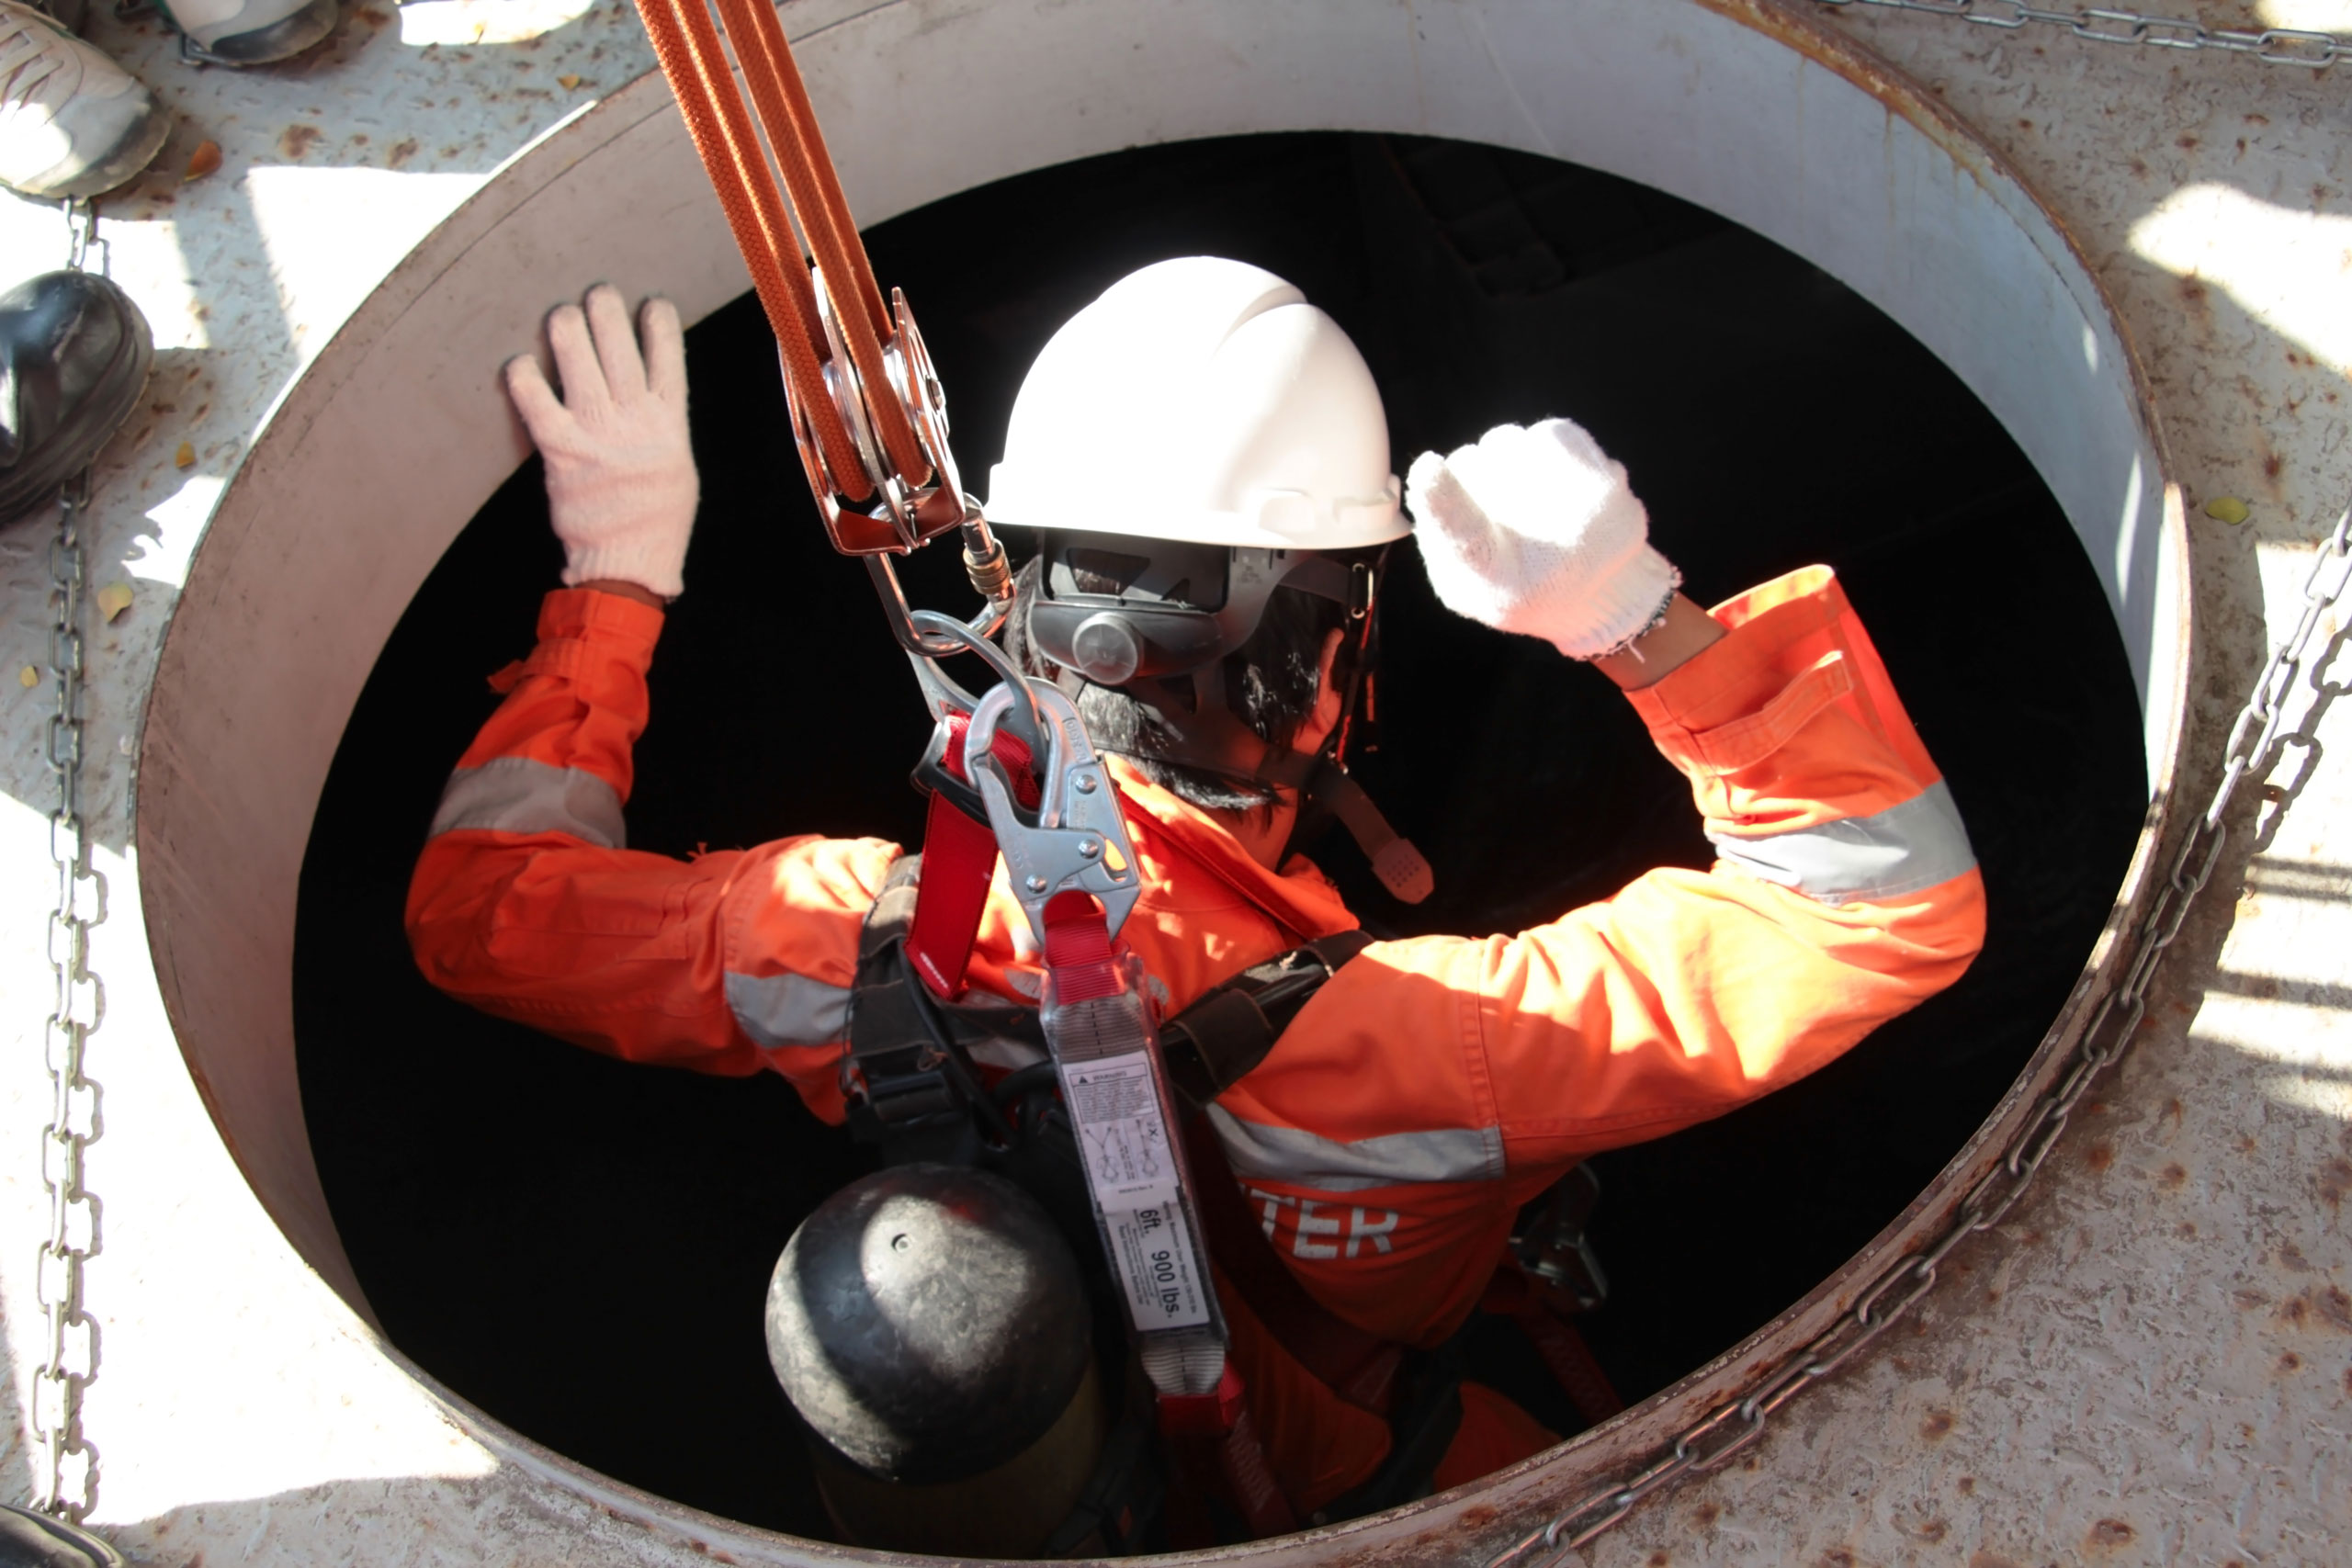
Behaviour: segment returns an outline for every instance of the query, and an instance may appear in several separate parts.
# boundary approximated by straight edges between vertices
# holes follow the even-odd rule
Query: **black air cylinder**
[[[1087,1297],[1071,1251],[1042,1208],[1016,1185],[983,1171],[928,1163],[891,1168],[851,1183],[816,1209],[791,1237],[771,1279],[765,1326],[770,1360],[787,1396],[820,1441],[820,1481],[837,1519],[864,1544],[939,1551],[922,1519],[970,1520],[975,1490],[1051,1529],[1088,1478],[1102,1433]]]

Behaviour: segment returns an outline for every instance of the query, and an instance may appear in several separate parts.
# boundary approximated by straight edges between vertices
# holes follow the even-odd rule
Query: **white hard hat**
[[[1011,415],[1003,459],[992,468],[986,511],[992,520],[1013,525],[1257,548],[1333,550],[1385,543],[1411,531],[1389,459],[1385,412],[1369,368],[1342,329],[1288,283],[1254,265],[1211,256],[1165,260],[1127,276],[1075,315],[1046,345],[1024,379]]]

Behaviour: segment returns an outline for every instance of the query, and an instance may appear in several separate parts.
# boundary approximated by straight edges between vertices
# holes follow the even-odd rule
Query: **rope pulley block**
[[[706,0],[639,0],[639,9],[777,340],[793,434],[830,537],[840,552],[868,558],[903,647],[923,658],[960,651],[915,633],[886,558],[910,552],[953,528],[960,531],[967,568],[993,630],[1012,595],[1011,569],[977,502],[964,491],[949,448],[945,394],[903,294],[894,289],[887,302],[873,273],[776,13],[765,0],[716,0],[723,36]]]

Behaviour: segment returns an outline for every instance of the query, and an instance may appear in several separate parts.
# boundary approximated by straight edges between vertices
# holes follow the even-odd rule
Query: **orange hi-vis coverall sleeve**
[[[1728,635],[1631,699],[1662,752],[1687,776],[1719,858],[1710,871],[1654,870],[1610,898],[1513,936],[1419,938],[1371,945],[1315,996],[1263,1061],[1209,1111],[1224,1152],[1277,1253],[1329,1311],[1382,1337],[1433,1346],[1453,1333],[1482,1295],[1519,1207],[1585,1156],[1724,1113],[1815,1070],[1962,975],[1983,942],[1984,890],[1961,818],[1861,626],[1826,568],[1792,572],[1714,609]],[[622,817],[661,612],[619,597],[571,589],[547,596],[536,650],[450,780],[409,892],[407,928],[424,974],[458,998],[608,1054],[728,1074],[781,1071],[822,1118],[842,1118],[838,1076],[859,929],[899,850],[888,842],[801,838],[684,861],[626,850]],[[1141,958],[1164,1016],[1244,968],[1357,923],[1329,883],[1303,857],[1266,870],[1212,818],[1115,763],[1146,891],[1120,936]],[[1305,1384],[1286,1396],[1276,1347],[1243,1343],[1249,1315],[1227,1299],[1243,1364],[1264,1361],[1250,1401],[1268,1432],[1271,1461],[1295,1506],[1310,1511],[1371,1472],[1386,1446],[1379,1427],[1335,1442]],[[1000,866],[968,973],[969,999],[1035,1001],[1041,979],[1028,930]]]
[[[885,841],[798,838],[684,861],[626,849],[623,807],[632,784],[632,747],[649,717],[645,676],[664,615],[622,596],[562,589],[546,596],[532,655],[500,679],[512,688],[452,773],[413,879],[405,916],[413,950],[426,978],[459,999],[614,1056],[737,1076],[771,1068],[787,1075],[819,1114],[839,1122],[842,1110],[835,1079],[860,926],[899,849]]]
[[[1709,871],[1653,870],[1609,898],[1515,936],[1421,938],[1371,945],[1312,998],[1267,1057],[1208,1112],[1268,1234],[1311,1294],[1335,1314],[1383,1337],[1431,1345],[1448,1336],[1475,1305],[1519,1207],[1586,1156],[1723,1114],[1823,1066],[1885,1021],[1957,980],[1983,945],[1984,886],[1960,817],[1858,619],[1828,570],[1815,567],[1770,582],[1713,610],[1729,634],[1649,688],[1628,693],[1659,750],[1688,777],[1719,859]]]

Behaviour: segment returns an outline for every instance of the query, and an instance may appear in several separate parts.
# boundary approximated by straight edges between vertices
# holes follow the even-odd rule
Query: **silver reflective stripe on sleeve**
[[[1977,864],[1965,829],[1945,783],[1939,781],[1912,799],[1875,814],[1762,837],[1743,837],[1710,832],[1709,837],[1723,859],[1766,881],[1784,886],[1823,903],[1883,900],[1934,887]]]
[[[585,770],[555,766],[523,758],[500,758],[478,767],[458,769],[450,776],[431,826],[429,837],[463,829],[493,830],[520,834],[562,832],[604,848],[625,848],[626,833],[621,802],[611,784]]]
[[[1499,1129],[1445,1129],[1383,1135],[1354,1142],[1339,1142],[1300,1130],[1243,1122],[1214,1104],[1207,1111],[1233,1172],[1240,1178],[1275,1180],[1332,1191],[1353,1191],[1396,1184],[1500,1179],[1505,1172]]]
[[[724,981],[726,1000],[743,1032],[763,1047],[823,1045],[846,1039],[850,989],[787,972],[758,978],[729,971]]]

